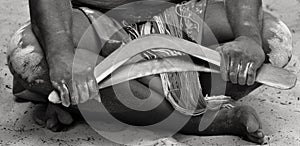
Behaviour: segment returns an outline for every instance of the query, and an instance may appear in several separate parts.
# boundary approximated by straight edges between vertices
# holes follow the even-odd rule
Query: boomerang
[[[99,85],[100,89],[130,80],[150,75],[171,72],[196,71],[208,72],[212,72],[219,73],[219,70],[212,69],[202,66],[196,65],[189,61],[183,60],[179,58],[163,58],[155,60],[150,60],[133,64],[127,65],[123,65],[130,59],[138,54],[148,50],[160,48],[169,49],[179,51],[200,59],[217,66],[220,67],[221,58],[219,53],[216,51],[186,40],[174,37],[168,35],[158,34],[152,34],[150,35],[142,36],[122,46],[106,58],[95,67],[94,74]],[[290,89],[295,86],[297,79],[296,75],[292,73],[285,69],[281,68],[275,67],[269,64],[263,64],[261,68],[257,72],[256,82],[269,86],[280,89]],[[110,79],[107,80],[103,80],[111,74],[112,74]]]

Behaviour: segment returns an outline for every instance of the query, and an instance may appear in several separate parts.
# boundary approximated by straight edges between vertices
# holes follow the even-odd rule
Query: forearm
[[[30,6],[31,23],[35,33],[38,37],[40,43],[46,55],[47,61],[51,62],[50,58],[55,58],[56,55],[61,55],[64,53],[74,53],[74,46],[72,36],[72,11],[71,7],[70,0],[29,0]]]
[[[229,21],[231,25],[232,30],[235,36],[235,38],[237,38],[241,36],[245,36],[249,37],[253,39],[260,45],[262,44],[262,36],[261,38],[262,30],[262,20],[263,16],[262,7],[262,1],[260,0],[225,0],[226,10]]]

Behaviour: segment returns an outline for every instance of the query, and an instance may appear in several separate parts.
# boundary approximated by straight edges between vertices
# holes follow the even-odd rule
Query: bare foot
[[[265,142],[264,139],[264,133],[262,129],[260,120],[256,112],[252,107],[243,105],[245,106],[238,106],[233,108],[226,111],[220,111],[226,113],[221,113],[220,112],[219,117],[224,120],[222,123],[220,120],[220,126],[222,127],[231,134],[243,137],[244,139],[257,143],[262,144]],[[222,118],[227,118],[225,119]]]
[[[264,137],[264,133],[261,126],[261,123],[258,116],[256,112],[252,107],[242,105],[244,106],[237,106],[229,109],[225,108],[224,108],[219,111],[211,111],[211,113],[216,116],[213,120],[213,122],[204,130],[202,132],[200,127],[204,126],[199,125],[199,121],[202,121],[202,118],[210,118],[208,117],[202,116],[194,117],[194,119],[190,120],[188,124],[183,128],[181,132],[184,134],[190,134],[202,136],[206,136],[227,135],[232,135],[239,136],[245,139],[246,140],[256,143],[261,144],[265,143]],[[198,128],[194,127],[199,127],[199,130]]]
[[[35,108],[33,117],[36,123],[43,126],[47,127],[50,130],[54,132],[62,131],[66,126],[71,124],[73,121],[73,119],[70,113],[64,109],[59,105],[49,103],[47,104],[37,104]]]

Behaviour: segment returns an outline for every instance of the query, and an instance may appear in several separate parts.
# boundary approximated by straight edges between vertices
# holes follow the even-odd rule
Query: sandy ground
[[[11,92],[12,84],[12,77],[7,67],[6,60],[6,51],[9,40],[13,32],[17,30],[22,24],[29,19],[28,5],[27,0],[0,0],[0,7],[1,11],[0,16],[0,58],[2,58],[0,62],[0,145],[89,145],[116,145],[101,137],[85,124],[79,123],[77,126],[66,132],[54,133],[47,130],[35,124],[32,118],[32,104],[28,103],[18,103],[14,102],[14,98]],[[278,90],[263,86],[255,91],[247,97],[244,98],[242,103],[250,105],[256,108],[262,120],[264,129],[270,138],[269,145],[300,145],[300,82],[298,81],[297,85],[294,89],[285,91]],[[291,62],[287,68],[291,70],[300,77],[298,58],[300,54],[300,0],[264,0],[267,9],[283,20],[289,27],[293,33],[294,37],[294,56]],[[251,143],[244,141],[237,137],[231,136],[206,137],[190,136],[185,136],[179,135],[175,137],[182,142],[191,145],[251,145]]]

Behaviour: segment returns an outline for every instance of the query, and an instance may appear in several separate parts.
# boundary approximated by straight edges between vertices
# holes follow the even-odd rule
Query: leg
[[[163,127],[155,127],[159,129],[169,130],[173,131],[176,126],[181,124],[184,119],[189,118],[173,109],[173,108],[163,95],[159,94],[152,100],[157,101],[158,106],[152,110],[148,111],[139,111],[131,109],[120,102],[117,98],[125,98],[128,100],[134,100],[134,98],[147,99],[151,90],[138,82],[134,81],[130,81],[131,91],[137,97],[126,96],[126,94],[116,95],[115,90],[122,90],[122,86],[126,86],[126,84],[121,84],[117,85],[113,88],[107,88],[100,91],[102,97],[102,101],[105,106],[112,114],[115,118],[130,125],[139,126],[147,126],[155,124],[160,122],[164,120],[173,113],[175,115],[174,120]],[[260,122],[257,118],[257,115],[254,109],[248,106],[241,106],[230,109],[224,109],[220,110],[214,120],[208,128],[203,131],[198,130],[200,122],[202,119],[202,115],[200,116],[191,117],[190,119],[180,131],[181,133],[185,134],[189,134],[202,136],[219,135],[234,135],[241,136],[250,141],[258,143],[262,143],[264,136],[260,126]],[[101,120],[106,119],[101,116],[97,116],[97,120]],[[101,113],[97,113],[97,111],[93,111],[93,115],[101,115]],[[122,93],[130,92],[129,91],[123,90]],[[112,113],[117,111],[115,110],[121,110],[116,113]],[[159,102],[162,98],[163,102]]]
[[[208,135],[231,134],[244,136],[250,140],[256,142],[261,142],[263,136],[260,130],[260,126],[259,122],[256,118],[257,116],[255,112],[252,108],[243,106],[245,107],[238,107],[228,110],[221,110],[215,119],[212,125],[209,126],[206,130],[201,132],[196,130],[201,120],[202,116],[192,117],[191,119],[181,131],[182,132],[187,134]],[[100,92],[103,97],[103,102],[106,107],[109,111],[114,112],[113,115],[122,121],[135,125],[146,125],[158,122],[166,118],[169,114],[173,112],[174,110],[166,100],[163,96],[159,95],[155,96],[155,100],[159,101],[162,100],[158,107],[150,111],[143,112],[132,110],[120,103],[117,99],[113,89],[111,87],[100,91]],[[131,90],[135,93],[138,98],[144,99],[148,97],[149,89],[144,85],[136,81],[131,81]],[[185,116],[175,111],[178,121]],[[172,129],[172,123],[167,127],[163,127],[167,129]],[[125,94],[123,98],[131,99],[135,97],[125,96]],[[57,118],[52,121],[64,121],[58,118]],[[12,60],[16,58],[9,58]],[[147,118],[149,117],[156,117],[154,118]],[[121,84],[116,86],[122,86]],[[115,110],[118,109],[118,111]]]
[[[71,115],[64,109],[56,105],[47,103],[47,96],[52,90],[52,88],[49,81],[47,65],[40,47],[34,35],[31,30],[30,25],[28,25],[14,37],[15,42],[16,42],[9,52],[8,59],[10,68],[14,76],[19,76],[22,80],[22,89],[32,93],[40,93],[44,95],[40,97],[46,103],[43,105],[38,105],[35,111],[36,118],[35,119],[38,123],[47,125],[47,127],[54,131],[59,130],[63,124],[69,124],[72,119]],[[163,101],[153,110],[144,112],[132,110],[122,104],[118,101],[114,92],[113,88],[107,88],[100,91],[103,98],[103,102],[107,109],[116,117],[122,121],[134,125],[147,125],[156,123],[161,121],[168,117],[174,110],[164,96],[157,94],[152,102]],[[247,119],[244,123],[239,120],[241,115],[247,115],[247,107],[242,107],[238,108],[235,108],[231,110],[222,110],[215,120],[215,121],[209,128],[202,132],[196,130],[201,119],[201,116],[193,117],[181,131],[182,132],[187,134],[208,135],[229,134],[233,134],[246,136],[248,132],[244,132],[248,124]],[[136,81],[130,81],[132,91],[139,98],[143,99],[148,98],[150,89],[143,84]],[[185,116],[175,111],[177,120],[179,121],[183,118],[187,118]],[[29,98],[32,97],[27,95],[25,96],[17,96],[21,98],[25,97],[32,101],[40,101],[35,98]],[[220,120],[222,123],[230,122],[235,124],[228,126],[219,124]],[[225,114],[232,112],[244,113],[234,117],[235,114]],[[176,124],[178,123],[173,123],[166,127],[162,127],[166,129],[173,129],[172,124]],[[31,75],[29,76],[20,76],[23,75],[23,70],[28,71],[28,73],[24,75]],[[40,60],[33,60],[31,56],[36,56],[36,58],[40,58]],[[31,82],[35,82],[39,78],[38,84],[31,84]],[[132,99],[135,97],[129,97],[122,94],[125,98]],[[20,89],[16,89],[14,93],[19,93]],[[243,128],[236,128],[235,125],[239,125]],[[114,88],[122,87],[123,84],[121,84]],[[101,121],[101,113],[98,114]],[[32,70],[27,70],[27,67]],[[227,128],[224,130],[224,126]],[[152,117],[154,118],[147,118]]]

